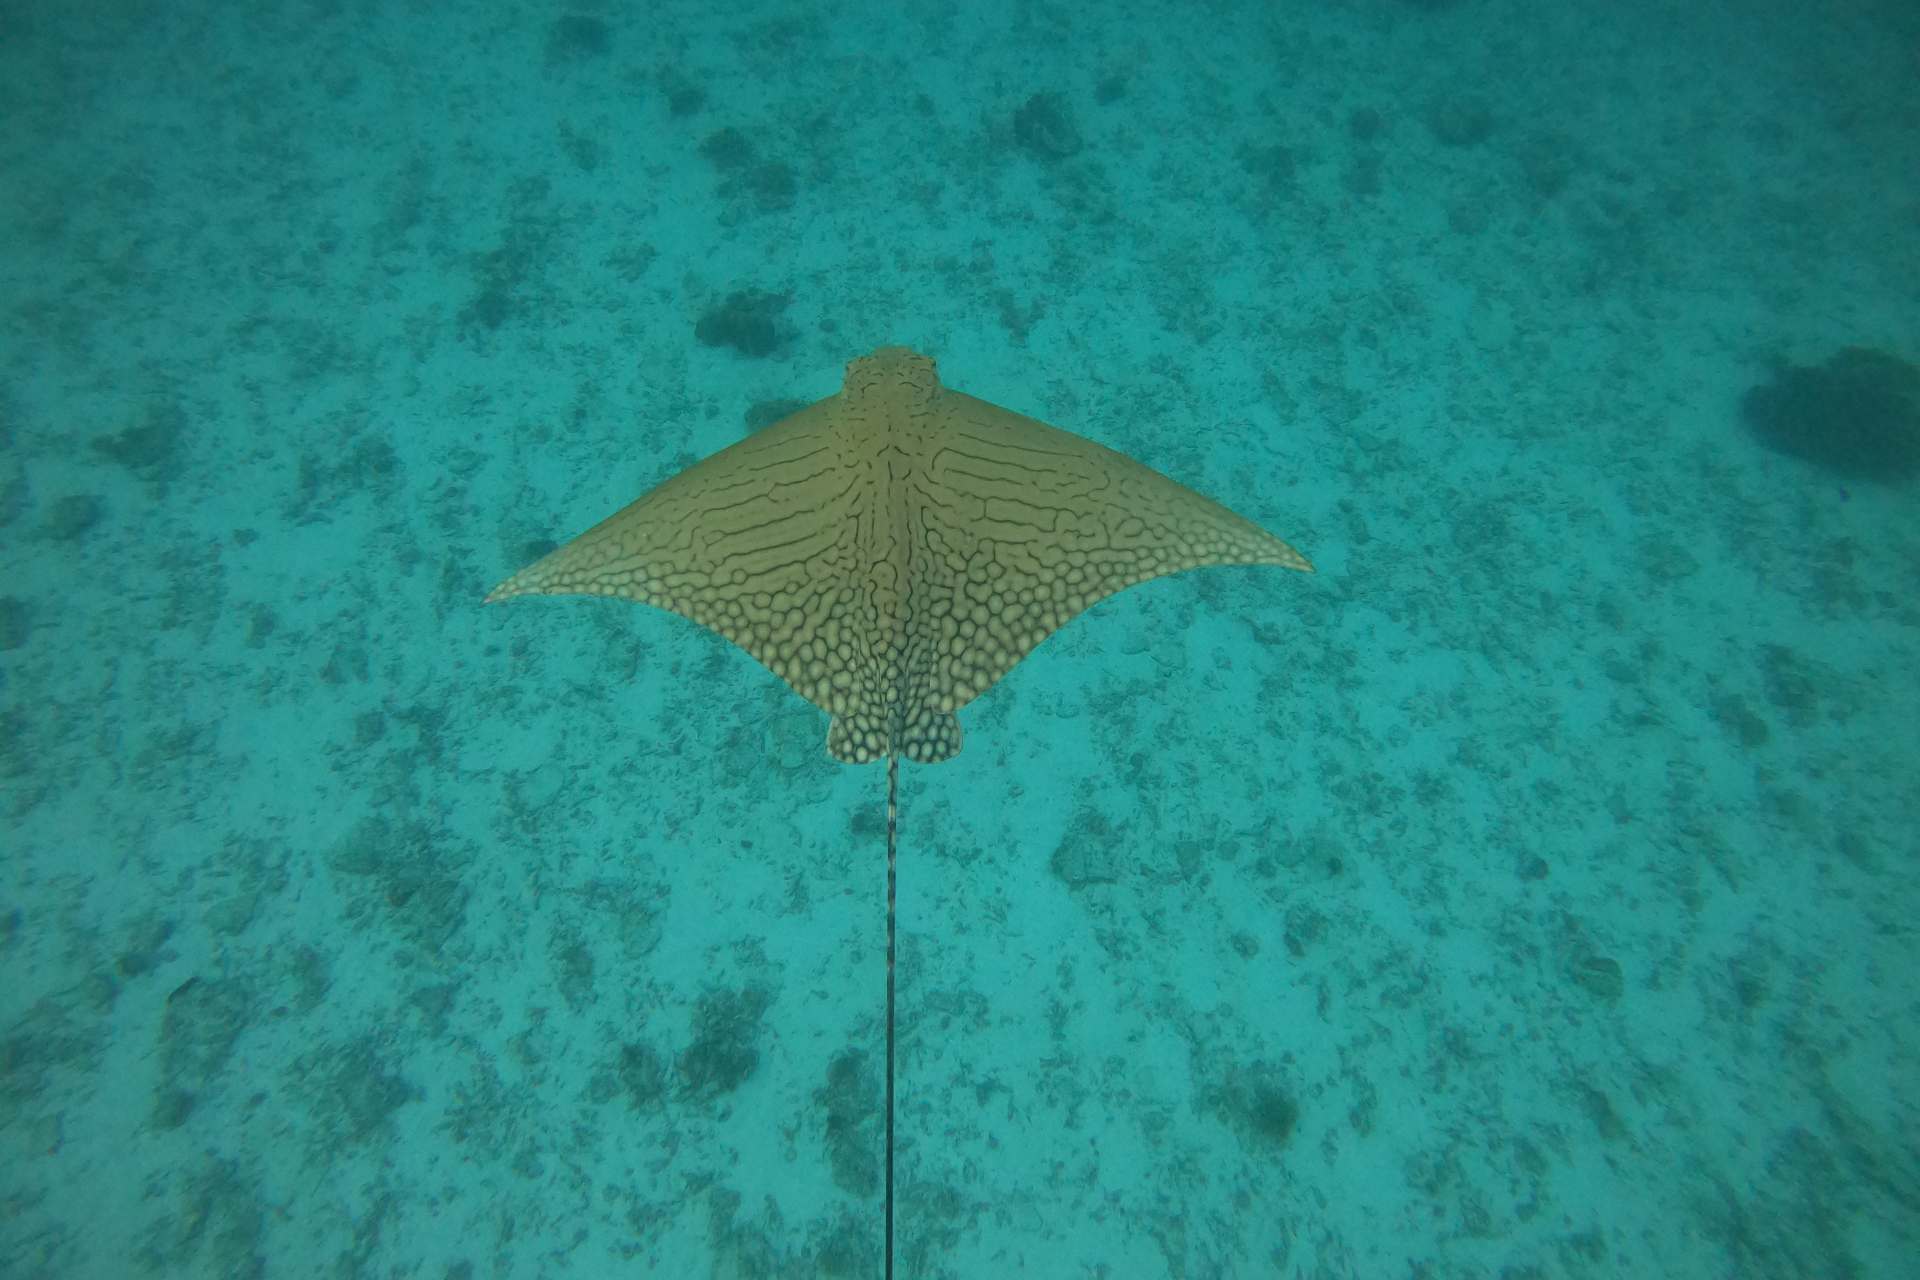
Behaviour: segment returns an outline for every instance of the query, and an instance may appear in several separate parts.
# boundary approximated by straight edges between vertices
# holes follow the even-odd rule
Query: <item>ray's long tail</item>
[[[898,757],[890,754],[888,760],[887,843],[886,982],[885,1032],[886,1036],[885,1207],[885,1274],[888,1280],[894,1277],[895,1125],[895,989]]]

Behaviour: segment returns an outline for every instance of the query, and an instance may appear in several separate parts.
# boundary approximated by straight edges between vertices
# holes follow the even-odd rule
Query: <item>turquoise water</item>
[[[1897,1277],[1920,1244],[1915,981],[1920,533],[1911,478],[1769,448],[1744,419],[1754,389],[1855,346],[1920,361],[1920,22],[1910,5],[1593,6],[1355,0],[1340,5],[759,7],[328,4],[4,6],[0,19],[0,841],[0,1276],[732,1277],[880,1275],[885,775],[825,758],[825,717],[736,649],[673,615],[602,601],[478,602],[492,584],[690,462],[837,386],[846,360],[891,342],[935,355],[947,384],[1126,451],[1256,519],[1315,560],[1317,575],[1217,568],[1127,590],[1070,624],[963,714],[965,752],[901,776],[898,1274],[916,1277]],[[1862,400],[1835,392],[1828,436],[1864,432]]]

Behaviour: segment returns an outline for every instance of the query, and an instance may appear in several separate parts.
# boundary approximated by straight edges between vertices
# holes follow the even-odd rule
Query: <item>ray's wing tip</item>
[[[1265,562],[1307,573],[1316,573],[1315,567],[1306,556],[1284,540],[1268,535],[1271,540],[1268,550],[1272,557]]]

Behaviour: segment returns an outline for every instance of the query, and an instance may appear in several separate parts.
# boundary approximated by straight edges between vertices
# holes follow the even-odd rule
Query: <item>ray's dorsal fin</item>
[[[1311,572],[1311,564],[1288,544],[1226,508],[1110,448],[940,385],[933,360],[903,348],[885,348],[850,362],[841,391],[666,480],[632,504],[493,589],[489,603],[531,594],[586,594],[624,598],[679,613],[731,640],[832,716],[827,748],[836,760],[859,764],[891,755],[932,764],[956,755],[963,740],[955,712],[990,688],[1046,637],[1105,596],[1152,578],[1212,564],[1267,564]]]

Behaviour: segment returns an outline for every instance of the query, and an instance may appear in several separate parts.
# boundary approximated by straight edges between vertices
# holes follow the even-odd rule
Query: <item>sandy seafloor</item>
[[[1068,626],[964,713],[964,754],[902,775],[899,1274],[914,1277],[1898,1277],[1920,1246],[1915,918],[1920,918],[1920,521],[1915,488],[1831,473],[1761,447],[1741,423],[1741,397],[1776,368],[1858,345],[1920,360],[1920,21],[1909,4],[828,5],[307,3],[0,5],[0,840],[0,1273],[12,1280],[120,1277],[878,1276],[884,775],[824,757],[825,718],[735,648],[665,612],[577,599],[479,607],[488,586],[787,402],[832,394],[847,359],[890,342],[936,355],[948,384],[1126,450],[1298,544],[1320,571],[1206,570],[1124,592]],[[702,344],[699,320],[740,290],[777,296],[770,355]]]

